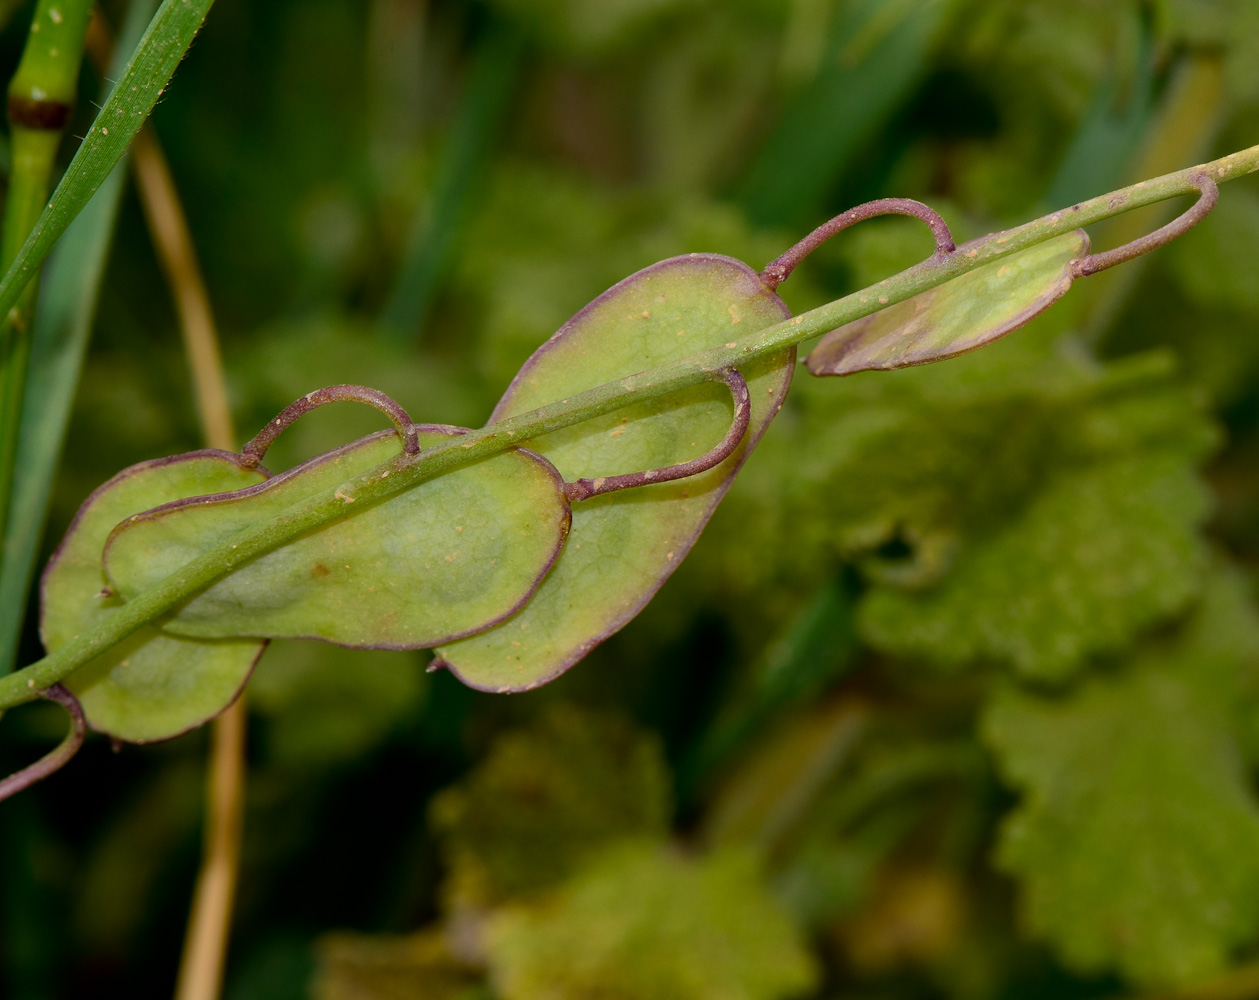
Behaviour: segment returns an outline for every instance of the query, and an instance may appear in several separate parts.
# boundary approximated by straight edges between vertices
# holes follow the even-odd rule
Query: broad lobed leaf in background
[[[855,560],[871,584],[857,607],[861,635],[876,649],[951,670],[981,662],[1007,665],[1028,676],[1060,679],[1077,672],[1089,656],[1120,649],[1151,626],[1179,612],[1196,594],[1207,552],[1198,531],[1211,505],[1194,467],[1217,445],[1217,433],[1191,394],[1169,374],[1167,357],[1155,354],[1102,365],[1045,342],[1053,314],[1016,337],[934,369],[907,369],[892,378],[859,374],[829,395],[812,381],[799,384],[778,424],[775,444],[749,471],[717,528],[717,543],[701,550],[711,576],[761,590],[819,573],[829,557]],[[738,522],[738,541],[726,534]]]
[[[956,668],[980,662],[1010,664],[1022,675],[1056,681],[1077,672],[1088,656],[1123,650],[1143,629],[1178,612],[1196,593],[1206,561],[1206,549],[1198,531],[1211,506],[1206,488],[1181,457],[1157,455],[1107,463],[1099,468],[1060,474],[1010,523],[977,546],[961,553],[938,586],[919,593],[882,586],[868,597],[861,610],[862,634],[875,646],[906,657],[926,659],[941,667]]]
[[[1233,952],[1259,932],[1259,809],[1238,743],[1237,694],[1248,687],[1252,700],[1259,653],[1259,621],[1248,585],[1232,571],[1217,569],[1197,610],[1174,642],[1137,653],[1113,673],[1090,678],[1068,693],[1054,697],[1006,688],[995,693],[984,715],[983,731],[1009,781],[1023,792],[1023,802],[1005,822],[997,852],[998,864],[1019,881],[1026,926],[1054,946],[1069,966],[1090,975],[1111,969],[1148,988],[1187,984],[1226,969]]]
[[[786,913],[763,888],[750,855],[723,851],[695,861],[654,843],[614,846],[592,860],[562,887],[532,903],[500,911],[487,929],[487,949],[492,982],[504,1000],[529,1000],[543,995],[558,1000],[575,1000],[596,995],[614,1000],[709,1000],[715,996],[741,1000],[785,1000],[814,988],[821,971]]]
[[[672,810],[669,772],[658,737],[616,715],[553,705],[531,724],[499,735],[481,764],[459,784],[439,794],[432,802],[430,822],[442,845],[448,871],[444,893],[447,904],[457,909],[492,907],[561,882],[594,852],[618,840],[663,838],[668,831]]]

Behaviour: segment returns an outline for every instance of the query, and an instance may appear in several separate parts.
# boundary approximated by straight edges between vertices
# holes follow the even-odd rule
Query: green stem
[[[52,196],[13,262],[0,279],[0,316],[12,308],[48,253],[127,149],[157,101],[206,16],[214,0],[163,0],[118,82],[68,166]]]
[[[345,514],[347,503],[374,504],[462,466],[477,462],[534,438],[582,422],[642,400],[667,395],[711,379],[750,360],[774,354],[1036,244],[1131,209],[1185,194],[1197,194],[1204,174],[1219,183],[1259,170],[1259,145],[1212,162],[1157,178],[1081,203],[1019,227],[989,235],[929,259],[873,286],[715,349],[578,393],[568,398],[463,435],[414,456],[402,455],[328,491],[291,506],[269,523],[248,530],[197,558],[123,606],[110,618],[34,664],[0,680],[0,710],[33,699],[43,690],[217,581],[237,567]]]
[[[91,0],[38,0],[21,60],[8,89],[7,109],[11,132],[12,161],[0,245],[0,271],[8,269],[45,208],[61,137],[72,110],[91,8]],[[6,523],[11,493],[21,411],[30,353],[36,286],[32,280],[8,308],[0,334],[0,528]]]

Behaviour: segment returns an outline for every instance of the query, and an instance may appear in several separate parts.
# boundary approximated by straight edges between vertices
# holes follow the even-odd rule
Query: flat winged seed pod
[[[709,470],[677,481],[651,483],[652,472],[644,472],[639,488],[595,496],[575,506],[569,542],[527,607],[508,621],[476,636],[438,647],[442,662],[474,688],[506,692],[530,689],[562,673],[636,615],[685,557],[744,461],[780,407],[790,381],[795,354],[793,347],[740,368],[750,397],[749,427],[734,451]],[[492,419],[501,420],[589,388],[731,342],[790,316],[786,306],[750,267],[734,259],[717,255],[697,254],[664,260],[623,280],[585,307],[527,361],[498,405]],[[716,382],[630,406],[529,442],[570,481],[673,466],[702,456],[731,428],[731,390]]]
[[[266,644],[255,639],[233,639],[207,643],[172,637],[150,625],[74,672],[63,684],[78,697],[90,726],[115,738],[131,742],[147,742],[169,738],[196,727],[226,708],[241,690]],[[118,611],[122,598],[108,589],[100,554],[114,525],[137,512],[184,497],[251,487],[265,480],[265,473],[241,466],[239,456],[217,451],[202,451],[141,463],[124,470],[87,497],[47,567],[42,582],[41,634],[50,653]]]
[[[104,562],[109,581],[125,598],[141,593],[198,556],[253,526],[271,521],[296,502],[335,489],[346,514],[273,551],[246,562],[182,606],[162,627],[168,634],[209,640],[241,636],[320,639],[352,647],[422,648],[482,630],[512,615],[528,600],[562,548],[569,526],[569,508],[558,473],[548,461],[517,448],[423,483],[373,505],[358,505],[349,481],[400,454],[398,435],[386,430],[315,458],[250,489],[177,501],[133,517],[117,527],[106,544]],[[462,428],[417,425],[420,448],[464,434]]]
[[[811,374],[841,376],[869,370],[886,370],[929,363],[978,349],[1022,327],[1065,295],[1078,274],[1077,263],[1088,256],[1089,240],[1083,230],[1076,230],[980,268],[826,334],[806,360]],[[954,252],[966,253],[964,245]]]

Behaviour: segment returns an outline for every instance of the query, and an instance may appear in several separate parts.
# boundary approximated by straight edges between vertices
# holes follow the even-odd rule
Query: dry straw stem
[[[208,775],[202,863],[197,877],[175,995],[176,1000],[215,1000],[220,994],[238,876],[244,802],[246,710],[240,698],[213,722]],[[206,443],[214,448],[233,451],[235,438],[213,314],[182,206],[168,165],[150,124],[139,132],[132,149],[135,176],[148,228],[175,302],[193,384],[197,409]]]
[[[206,443],[211,447],[230,451],[235,449],[235,437],[216,331],[208,295],[168,163],[150,125],[146,125],[137,136],[132,148],[133,167],[145,219],[176,306],[180,329],[189,363],[198,415]]]
[[[591,389],[434,446],[415,457],[402,455],[332,489],[293,505],[270,522],[248,530],[204,554],[123,606],[109,620],[26,668],[0,679],[0,709],[28,701],[84,664],[245,563],[345,514],[345,497],[351,496],[363,506],[372,505],[461,466],[466,466],[547,433],[615,411],[634,402],[664,396],[711,379],[750,360],[775,353],[931,289],[982,266],[1068,232],[1136,208],[1188,194],[1201,195],[1202,178],[1224,182],[1259,170],[1259,145],[1201,165],[1142,182],[1071,206],[1019,227],[985,236],[929,259],[861,291],[719,347]]]
[[[175,995],[176,1000],[214,1000],[220,995],[238,877],[244,812],[246,711],[242,697],[221,714],[212,725],[207,779],[202,859],[194,890]],[[144,125],[132,145],[132,161],[139,196],[149,233],[174,301],[190,371],[197,411],[205,442],[211,447],[229,451],[235,448],[235,435],[212,308],[183,208],[168,163],[151,124]],[[93,17],[88,43],[94,60],[101,67],[109,64],[112,43],[102,20]]]

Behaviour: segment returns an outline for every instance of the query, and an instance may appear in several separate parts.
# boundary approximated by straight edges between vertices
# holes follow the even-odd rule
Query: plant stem
[[[101,109],[11,266],[0,276],[0,316],[13,307],[51,249],[128,148],[191,43],[214,0],[163,0],[112,92]]]
[[[0,801],[8,798],[53,774],[67,763],[80,749],[86,737],[87,725],[81,706],[75,696],[61,685],[54,685],[42,693],[43,697],[56,702],[66,709],[70,720],[70,727],[67,735],[60,744],[40,760],[0,781]]]
[[[72,110],[91,6],[90,0],[38,0],[18,69],[9,85],[7,107],[11,133],[12,162],[0,246],[0,270],[8,270],[45,207],[60,140]],[[0,333],[0,528],[7,523],[24,390],[31,348],[31,327],[37,286],[32,280],[5,311]]]
[[[1222,54],[1216,52],[1196,51],[1185,54],[1163,91],[1156,114],[1149,123],[1138,155],[1125,175],[1139,177],[1174,168],[1184,157],[1208,155],[1223,124],[1225,86]],[[1085,286],[1086,301],[1080,333],[1085,343],[1100,344],[1108,334],[1146,269],[1142,261],[1122,269]],[[1097,238],[1120,243],[1127,242],[1169,221],[1171,210],[1163,205],[1132,213],[1098,228]]]
[[[246,712],[243,695],[216,718],[212,726],[205,808],[202,859],[193,896],[175,995],[178,1000],[215,1000],[220,993],[238,875],[244,811]],[[183,208],[166,158],[150,122],[137,135],[132,152],[138,191],[149,233],[175,303],[204,439],[210,447],[231,451],[235,444],[235,435],[212,309]],[[102,67],[110,63],[112,42],[100,21],[88,41],[94,60]]]
[[[245,752],[247,714],[243,696],[215,719],[211,729],[211,743],[206,793],[206,813],[203,828],[203,851],[192,902],[175,993],[176,1000],[215,1000],[220,994],[238,878],[244,814]]]
[[[198,417],[207,443],[211,447],[232,451],[235,443],[225,378],[208,295],[169,166],[152,128],[149,124],[136,137],[132,150],[137,187],[147,226],[174,301],[191,373]]]
[[[175,995],[176,1000],[215,1000],[220,994],[238,876],[244,812],[246,712],[243,696],[226,709],[212,724],[203,834],[202,859],[193,895]],[[235,448],[235,435],[211,305],[185,215],[165,156],[150,123],[137,135],[132,152],[137,185],[148,229],[175,303],[191,374],[198,413],[205,441],[211,447],[229,451]]]
[[[21,671],[0,679],[0,709],[24,702],[145,625],[167,613],[242,564],[343,515],[348,502],[377,503],[456,468],[472,464],[537,437],[611,412],[636,402],[665,395],[697,385],[743,363],[778,352],[911,297],[975,269],[1085,225],[1089,225],[1131,209],[1185,194],[1199,194],[1202,176],[1220,183],[1259,170],[1259,145],[1212,162],[1149,180],[1078,204],[1029,223],[971,241],[949,254],[939,254],[861,291],[719,347],[590,389],[435,446],[414,457],[401,455],[326,492],[293,505],[270,522],[248,530],[196,558],[169,577],[122,606],[110,619]]]
[[[334,402],[355,401],[371,406],[389,417],[396,427],[405,454],[414,455],[419,453],[418,435],[413,422],[404,408],[385,393],[371,387],[348,384],[340,384],[309,392],[284,409],[244,446],[241,452],[241,465],[256,469],[271,445],[285,429],[302,416],[323,405]]]

